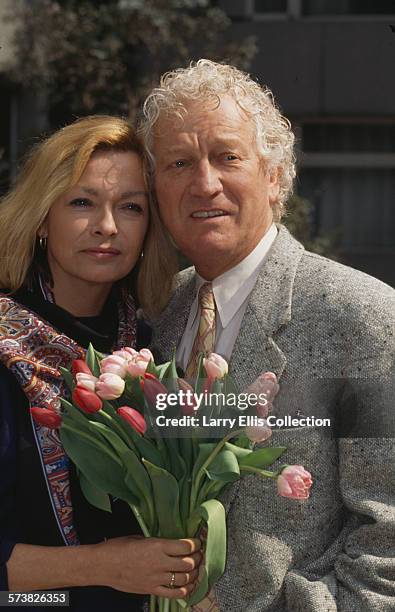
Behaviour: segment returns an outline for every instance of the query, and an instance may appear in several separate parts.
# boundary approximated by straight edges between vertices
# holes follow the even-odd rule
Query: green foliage
[[[18,14],[13,10],[17,20],[15,64],[12,68],[12,78],[30,89],[47,92],[51,108],[61,107],[78,116],[94,113],[107,113],[134,116],[148,89],[158,82],[159,75],[175,66],[186,65],[190,60],[205,56],[215,60],[228,60],[243,68],[247,68],[256,51],[254,37],[234,42],[227,40],[227,31],[231,22],[222,10],[213,6],[209,0],[75,0],[40,0],[33,3],[24,3]]]
[[[286,210],[286,214],[282,221],[296,239],[300,241],[305,247],[308,250],[335,260],[339,259],[337,251],[337,246],[339,242],[339,233],[335,232],[328,234],[323,234],[313,237],[313,206],[309,201],[297,195],[293,195],[288,201]]]

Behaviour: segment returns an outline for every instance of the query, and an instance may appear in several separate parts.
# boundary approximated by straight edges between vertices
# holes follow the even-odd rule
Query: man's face
[[[179,248],[195,265],[199,273],[207,279],[212,279],[234,266],[251,252],[271,225],[272,219],[271,205],[278,195],[277,172],[269,173],[257,152],[254,123],[230,96],[223,96],[215,109],[215,102],[206,103],[192,102],[186,106],[187,112],[182,123],[171,117],[161,117],[155,127],[154,152],[156,163],[155,187],[162,220]]]

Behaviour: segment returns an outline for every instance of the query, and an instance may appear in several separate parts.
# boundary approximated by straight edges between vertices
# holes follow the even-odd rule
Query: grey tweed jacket
[[[273,408],[279,416],[289,414],[331,418],[331,429],[316,426],[278,429],[266,444],[285,445],[289,449],[280,462],[301,464],[312,473],[314,481],[309,501],[301,502],[277,496],[274,483],[256,476],[245,477],[226,491],[222,498],[227,510],[228,544],[226,571],[214,589],[222,612],[387,612],[395,610],[394,370],[395,291],[372,277],[304,250],[283,226],[279,226],[279,233],[263,265],[250,299],[230,362],[230,372],[242,390],[264,371],[274,371],[280,378],[280,391]],[[194,270],[190,269],[179,274],[175,291],[169,304],[155,324],[152,346],[159,360],[167,360],[182,336],[195,293]]]

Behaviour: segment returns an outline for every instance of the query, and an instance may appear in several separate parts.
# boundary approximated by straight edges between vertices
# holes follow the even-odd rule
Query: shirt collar
[[[242,304],[249,295],[253,288],[257,279],[260,267],[271,246],[277,235],[278,231],[274,223],[273,224],[250,254],[235,266],[213,280],[212,283],[215,300],[222,327],[225,328],[234,316]],[[196,317],[199,309],[197,296],[200,288],[207,281],[196,272],[196,297],[193,304],[192,322]]]

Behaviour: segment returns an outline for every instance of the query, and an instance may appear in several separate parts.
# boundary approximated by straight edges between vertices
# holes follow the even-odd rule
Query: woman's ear
[[[47,238],[48,236],[47,220],[45,220],[41,225],[37,231],[37,238]]]

